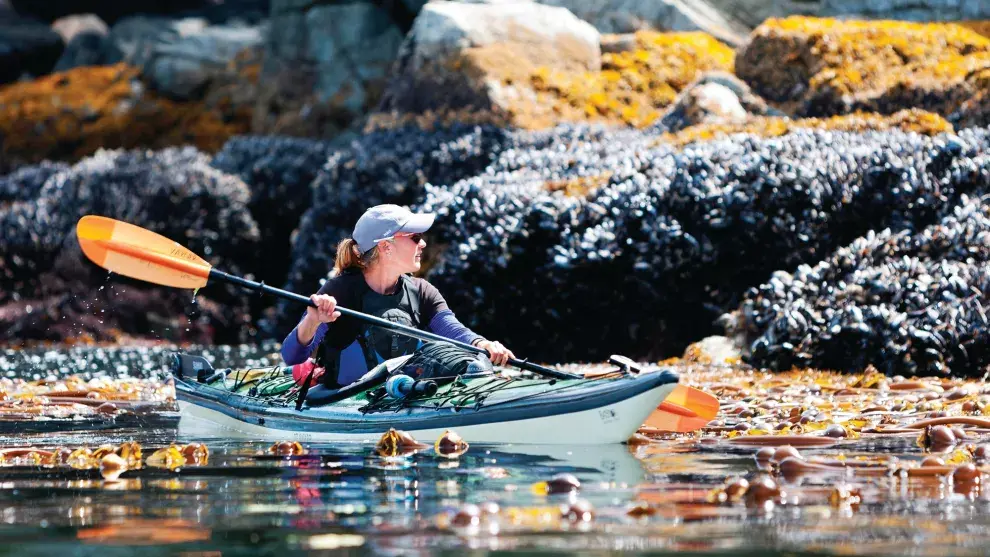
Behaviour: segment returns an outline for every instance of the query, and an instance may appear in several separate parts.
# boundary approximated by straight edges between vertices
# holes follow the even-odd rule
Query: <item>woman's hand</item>
[[[504,365],[510,358],[515,359],[513,352],[497,341],[482,340],[477,343],[476,346],[488,351],[490,360],[496,365]]]
[[[314,294],[309,298],[317,307],[307,307],[307,316],[322,323],[331,323],[340,317],[341,313],[335,310],[336,306],[336,301],[334,297],[323,294]]]

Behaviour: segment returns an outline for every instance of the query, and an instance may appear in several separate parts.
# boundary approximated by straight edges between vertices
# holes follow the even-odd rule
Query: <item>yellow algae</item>
[[[635,47],[628,51],[603,54],[601,72],[572,72],[543,67],[535,68],[530,77],[530,83],[537,92],[542,93],[541,100],[551,103],[562,119],[583,118],[642,127],[652,124],[661,116],[663,109],[675,101],[678,94],[703,73],[716,70],[726,71],[731,69],[734,61],[734,50],[704,32],[668,33],[642,31],[635,34]]]
[[[990,47],[990,39],[965,26],[948,23],[918,23],[902,21],[855,21],[795,16],[769,19],[752,32],[750,43],[741,50],[735,61],[735,72],[758,93],[786,110],[809,115],[834,114],[863,109],[891,112],[901,108],[921,107],[947,115],[975,91],[972,72],[985,63]]]
[[[939,115],[917,109],[908,109],[889,115],[863,112],[826,118],[753,117],[742,123],[718,124],[701,124],[688,127],[676,133],[667,133],[662,136],[662,141],[681,146],[701,141],[708,141],[742,133],[755,135],[761,137],[777,137],[798,129],[815,129],[854,132],[862,131],[898,129],[930,136],[954,131],[953,125]]]
[[[249,131],[250,112],[217,102],[210,106],[202,102],[176,102],[154,94],[139,80],[139,69],[121,63],[112,66],[82,67],[46,76],[35,80],[11,84],[0,89],[0,154],[13,160],[32,162],[48,159],[74,159],[91,154],[102,148],[160,147],[190,144],[207,151],[217,151],[231,135]]]

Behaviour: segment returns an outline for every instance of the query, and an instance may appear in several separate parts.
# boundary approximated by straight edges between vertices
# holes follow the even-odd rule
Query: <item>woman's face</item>
[[[393,270],[400,274],[409,273],[414,273],[420,269],[421,265],[421,259],[423,250],[427,245],[422,233],[401,233],[396,235],[392,243],[388,258]]]

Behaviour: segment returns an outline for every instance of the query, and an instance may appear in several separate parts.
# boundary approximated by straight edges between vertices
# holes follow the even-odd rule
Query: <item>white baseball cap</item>
[[[413,233],[421,233],[427,231],[432,225],[435,219],[435,215],[414,213],[402,206],[391,204],[383,204],[368,209],[358,220],[353,230],[352,237],[356,242],[361,253],[365,253],[373,248],[380,241],[392,238],[400,232]]]

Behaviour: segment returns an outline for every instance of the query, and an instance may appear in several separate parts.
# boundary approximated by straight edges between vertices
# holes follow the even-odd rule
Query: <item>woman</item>
[[[515,355],[498,341],[490,341],[473,332],[458,321],[437,289],[424,279],[408,276],[420,269],[422,252],[426,245],[423,235],[433,224],[435,215],[415,214],[400,206],[387,204],[369,208],[357,222],[351,236],[338,244],[335,266],[331,276],[311,299],[316,306],[307,308],[306,314],[284,340],[281,353],[286,364],[292,365],[304,362],[312,356],[317,367],[323,367],[322,384],[329,388],[338,388],[352,383],[384,361],[425,350],[424,343],[401,333],[387,331],[336,311],[337,305],[396,322],[479,347],[487,351],[493,364],[502,365]]]

